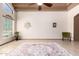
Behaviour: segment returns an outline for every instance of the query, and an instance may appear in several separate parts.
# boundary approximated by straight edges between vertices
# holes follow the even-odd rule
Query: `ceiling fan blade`
[[[52,7],[53,4],[51,3],[42,3],[45,5],[49,7]]]

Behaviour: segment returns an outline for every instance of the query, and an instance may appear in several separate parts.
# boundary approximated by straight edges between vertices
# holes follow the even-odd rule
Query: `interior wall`
[[[50,12],[52,11],[47,12],[41,11],[36,11],[32,12],[28,11],[18,11],[17,14],[17,31],[19,31],[23,39],[61,39],[62,37],[62,32],[64,31],[68,31],[67,26],[68,26],[67,23],[67,12],[65,11],[54,11]],[[53,28],[53,24],[55,21],[57,25],[56,28]],[[31,24],[31,26],[26,24],[29,23]]]
[[[79,5],[77,5],[77,6],[68,11],[68,31],[71,32],[72,36],[72,40],[74,40],[74,16],[78,14],[79,14]]]

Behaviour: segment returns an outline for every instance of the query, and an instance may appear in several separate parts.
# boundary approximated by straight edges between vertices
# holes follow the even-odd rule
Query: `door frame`
[[[75,17],[78,17],[79,15],[79,13],[75,15],[74,18],[74,41],[78,41],[76,40],[75,39]]]

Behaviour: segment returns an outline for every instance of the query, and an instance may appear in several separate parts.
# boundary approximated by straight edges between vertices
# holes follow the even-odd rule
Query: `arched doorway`
[[[74,41],[78,41],[79,39],[79,15],[78,13],[75,17],[74,15]]]

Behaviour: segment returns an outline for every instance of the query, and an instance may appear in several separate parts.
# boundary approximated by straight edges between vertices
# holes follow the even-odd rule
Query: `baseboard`
[[[6,42],[0,45],[1,46],[9,43],[15,40],[11,40],[11,41]]]
[[[21,39],[26,39],[33,40],[31,39],[35,40],[39,39],[42,40],[40,39],[44,40],[42,39],[49,40],[47,39],[54,40],[61,40],[63,38],[59,37],[55,38],[51,37],[25,37],[27,38],[23,38]]]
[[[44,38],[32,38],[30,39],[21,39],[24,40],[63,40],[61,39],[56,39]]]

